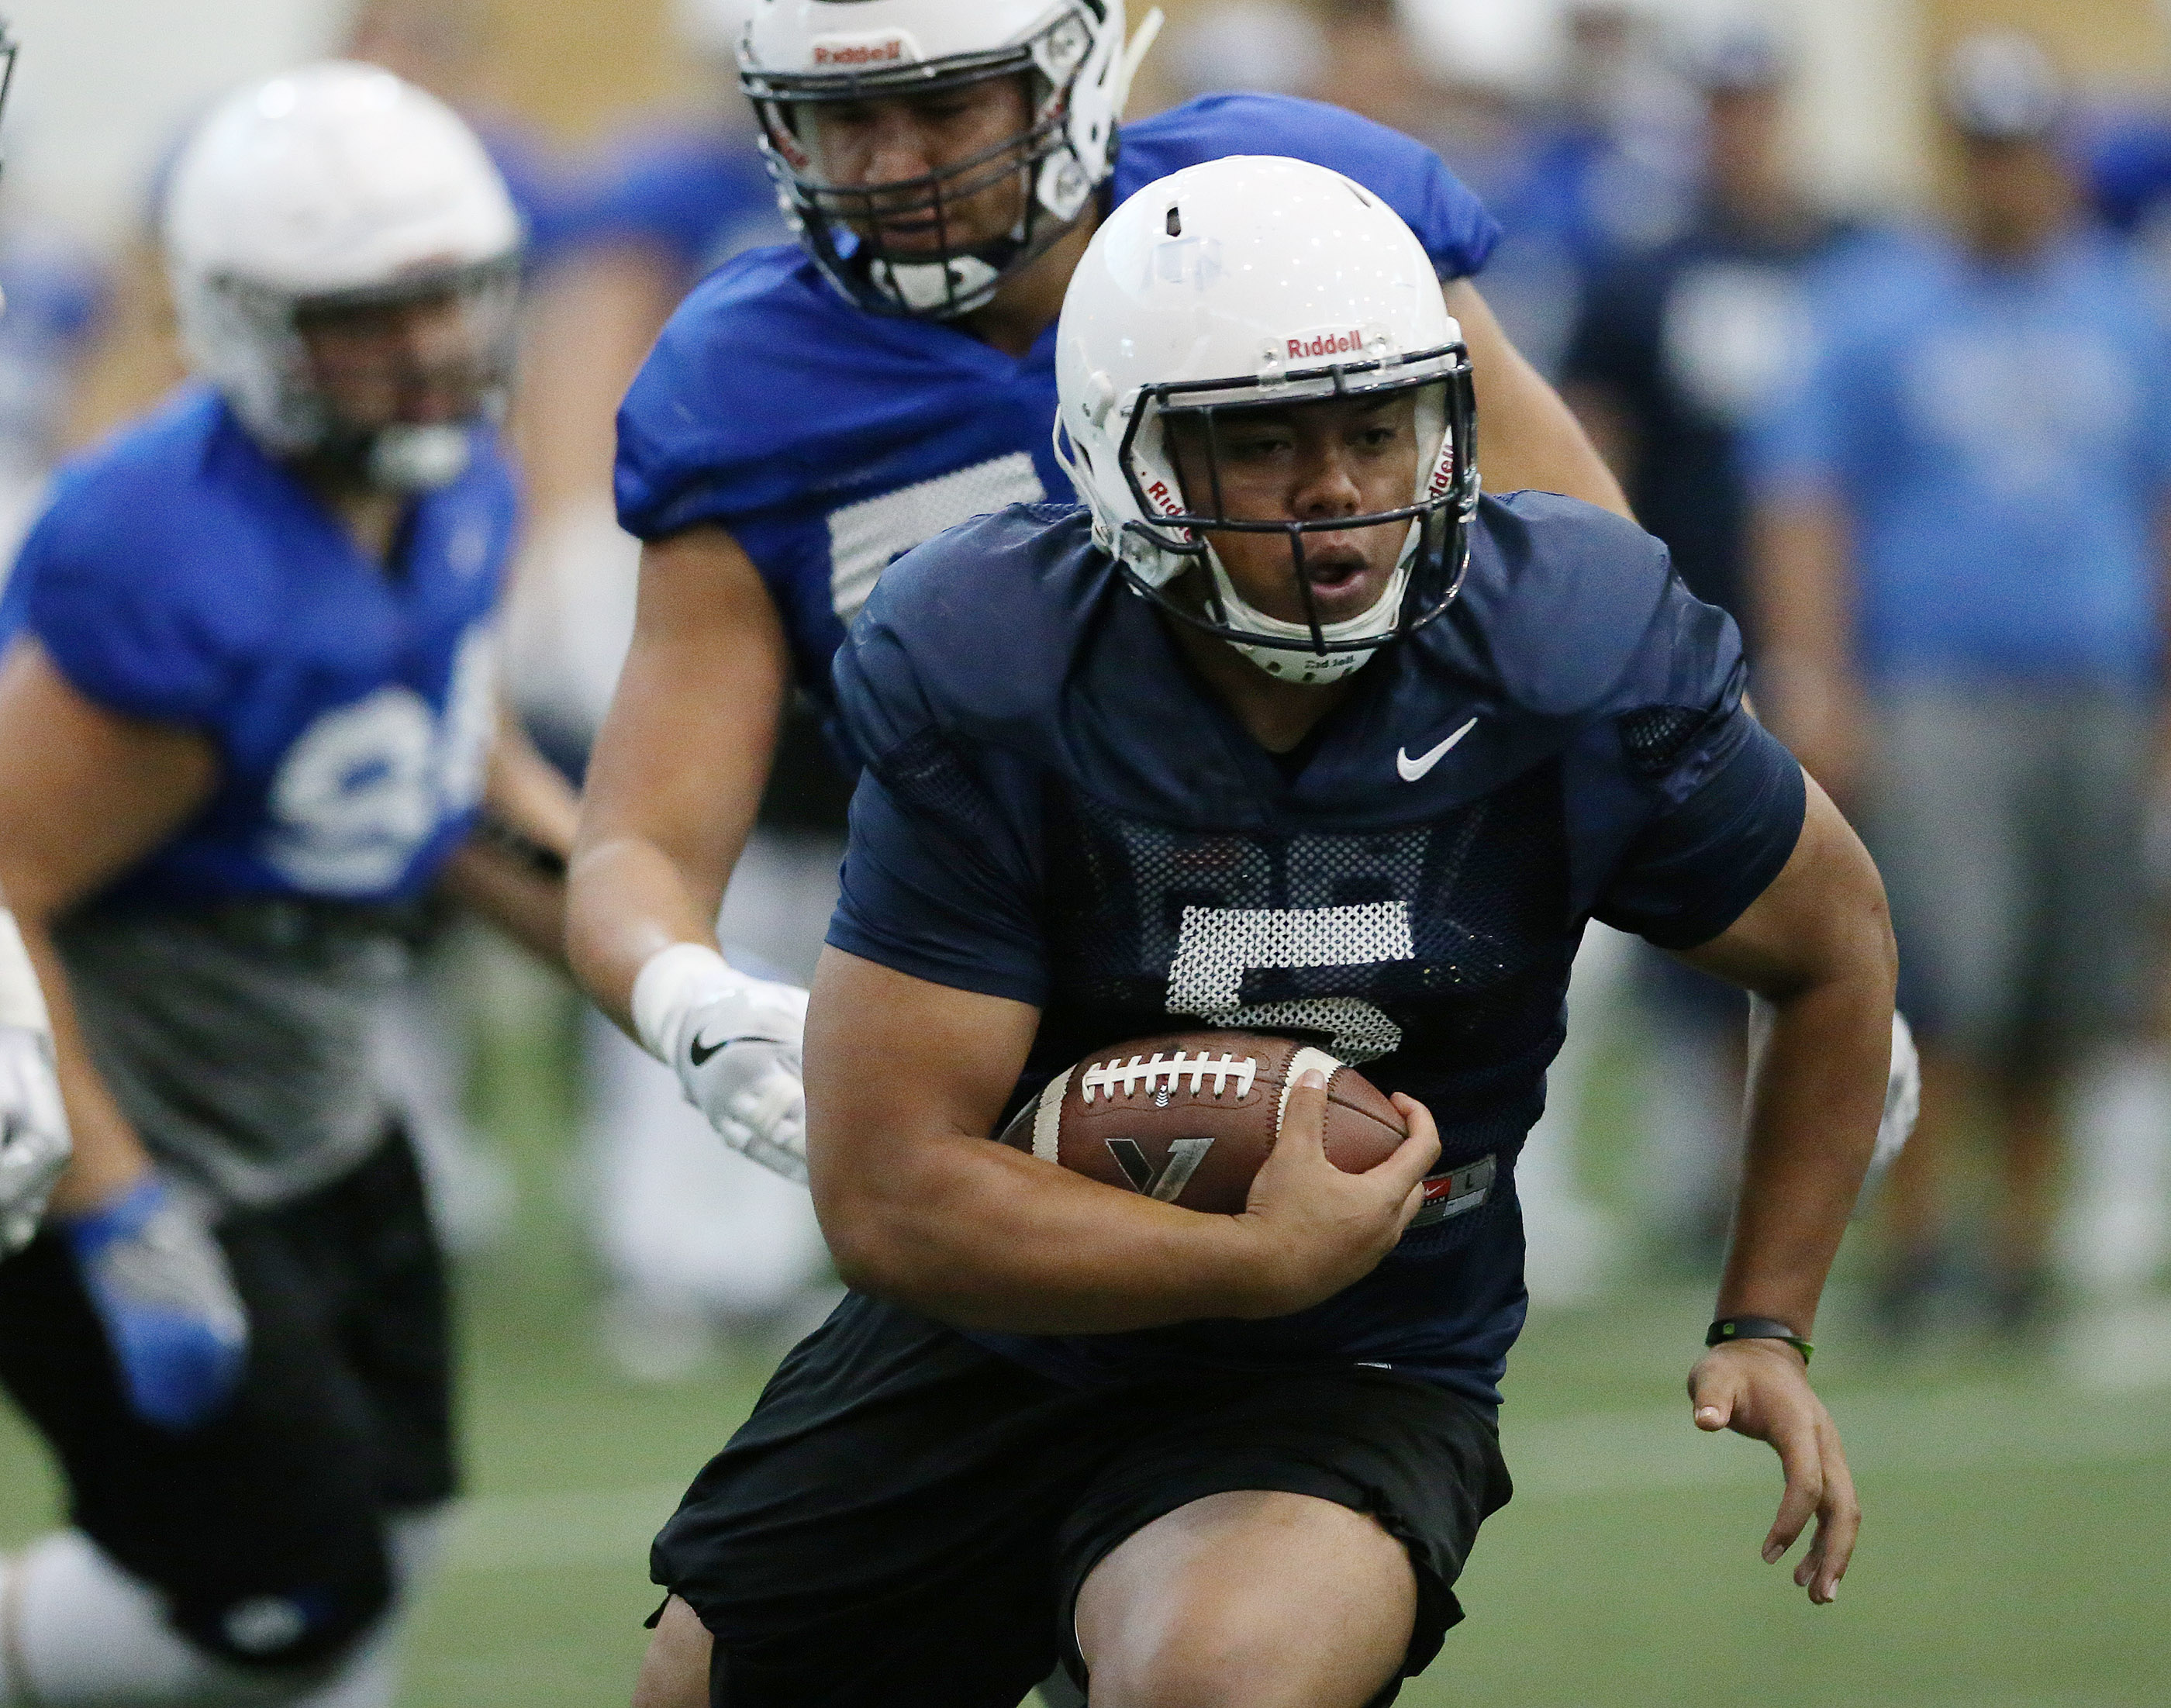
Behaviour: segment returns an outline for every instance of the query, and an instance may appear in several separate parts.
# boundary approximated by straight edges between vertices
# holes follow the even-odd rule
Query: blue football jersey
[[[1062,1068],[1111,1043],[1204,1023],[1303,1035],[1431,1108],[1441,1130],[1440,1208],[1370,1276],[1332,1300],[1286,1319],[1086,1337],[983,1336],[988,1344],[1068,1381],[1145,1373],[1166,1363],[1383,1363],[1497,1404],[1496,1384],[1525,1310],[1514,1166],[1561,1037],[1568,971],[1585,920],[1595,917],[1670,947],[1691,947],[1723,931],[1776,876],[1798,840],[1805,804],[1800,768],[1743,708],[1740,642],[1731,618],[1687,595],[1659,544],[1624,520],[1576,501],[1535,492],[1482,503],[1466,587],[1442,619],[1383,651],[1295,754],[1266,752],[1195,676],[1149,604],[1121,585],[1079,507],[1021,506],[951,530],[887,575],[835,663],[839,723],[862,765],[832,945],[929,982],[1032,1004],[1042,1018],[1013,1109]]]
[[[871,315],[843,300],[796,247],[751,250],[710,276],[678,310],[629,394],[619,415],[616,490],[620,521],[630,533],[653,540],[704,522],[724,526],[752,557],[783,616],[802,684],[826,694],[830,658],[881,573],[902,554],[955,523],[1008,505],[1072,496],[1049,446],[1056,406],[1053,326],[1019,361],[946,324]],[[1477,272],[1498,236],[1482,203],[1423,145],[1339,109],[1279,96],[1211,95],[1124,128],[1110,194],[1115,202],[1182,167],[1241,153],[1288,155],[1337,169],[1381,195],[1417,232],[1444,279]]]
[[[196,731],[215,745],[221,764],[216,793],[197,817],[120,881],[115,896],[183,905],[287,895],[371,902],[404,899],[421,889],[468,830],[480,800],[496,703],[490,621],[514,531],[516,501],[511,473],[487,434],[463,478],[415,503],[390,569],[368,561],[334,515],[260,448],[217,395],[191,385],[153,416],[59,474],[50,506],[24,543],[0,612],[0,637],[33,636],[78,690],[113,712]]]

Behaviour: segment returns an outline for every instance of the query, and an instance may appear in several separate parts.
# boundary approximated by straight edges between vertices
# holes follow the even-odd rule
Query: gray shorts
[[[2132,1034],[2144,1023],[2153,962],[2143,860],[2143,819],[2152,774],[2156,712],[2147,703],[2104,693],[1936,686],[1889,690],[1879,701],[1879,748],[1868,794],[1863,833],[1887,884],[1901,958],[1901,1004],[1925,1032],[1986,1063],[2024,1068],[2062,1063],[2093,1044]]]

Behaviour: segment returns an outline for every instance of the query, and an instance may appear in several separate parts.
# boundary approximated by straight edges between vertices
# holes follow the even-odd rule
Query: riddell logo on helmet
[[[1352,329],[1290,337],[1285,340],[1287,356],[1290,358],[1317,357],[1357,352],[1363,348],[1364,340],[1359,330]]]
[[[812,63],[818,67],[859,67],[900,62],[907,57],[907,42],[899,35],[879,40],[860,40],[830,44],[818,43],[812,46]]]

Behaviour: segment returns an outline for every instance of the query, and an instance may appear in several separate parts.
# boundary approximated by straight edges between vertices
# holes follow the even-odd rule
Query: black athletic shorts
[[[1060,1661],[1082,1679],[1071,1611],[1085,1577],[1114,1547],[1157,1518],[1211,1493],[1263,1489],[1311,1494],[1372,1515],[1407,1547],[1418,1581],[1418,1611],[1403,1675],[1421,1671],[1462,1613],[1452,1591],[1482,1519],[1506,1502],[1511,1491],[1490,1410],[1430,1384],[1362,1367],[1253,1376],[1211,1374],[1081,1391],[1058,1384],[930,1321],[855,1294],[787,1357],[732,1443],[703,1470],[652,1548],[652,1577],[689,1604],[715,1637],[711,1700],[720,1708],[1011,1708]]]
[[[49,1232],[0,1267],[0,1380],[50,1443],[67,1476],[72,1521],[121,1566],[163,1592],[177,1628],[206,1648],[242,1663],[303,1665],[335,1653],[384,1610],[392,1590],[383,1523],[388,1514],[442,1503],[455,1491],[445,1275],[415,1161],[405,1136],[396,1133],[352,1172],[312,1194],[266,1210],[233,1212],[217,1230],[249,1318],[249,1366],[233,1402],[200,1428],[175,1433],[142,1422],[128,1409],[102,1328],[63,1243]]]

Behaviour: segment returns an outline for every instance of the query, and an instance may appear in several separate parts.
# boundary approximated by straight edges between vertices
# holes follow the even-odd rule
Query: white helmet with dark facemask
[[[1057,453],[1092,514],[1096,537],[1133,588],[1184,622],[1225,640],[1268,675],[1300,683],[1332,683],[1362,667],[1381,645],[1438,617],[1459,591],[1478,492],[1469,359],[1423,245],[1398,215],[1369,190],[1330,169],[1290,158],[1234,156],[1185,169],[1142,189],[1103,222],[1069,283],[1059,329]],[[1248,410],[1350,397],[1412,397],[1419,458],[1407,503],[1375,515],[1265,520],[1230,516],[1223,503],[1219,435]],[[1319,619],[1304,560],[1309,535],[1406,522],[1396,570],[1374,608],[1334,623]],[[1308,620],[1290,623],[1243,600],[1207,537],[1211,531],[1281,534],[1289,541],[1296,595]],[[1187,418],[1205,454],[1204,479],[1180,480],[1170,441],[1171,422]]]
[[[741,83],[760,118],[763,150],[785,216],[831,283],[857,305],[875,313],[942,319],[968,313],[989,302],[1004,279],[1043,252],[1072,226],[1113,165],[1116,128],[1133,72],[1159,25],[1155,12],[1126,51],[1123,0],[756,0],[740,52]],[[1012,137],[918,179],[869,185],[839,184],[826,177],[816,132],[818,109],[826,104],[941,95],[1001,78],[1022,78],[1029,92],[1026,126]],[[994,242],[975,245],[951,228],[958,206],[1008,179],[1021,184],[1022,210],[1014,227]],[[887,253],[875,213],[932,223],[934,242],[908,254]]]
[[[333,459],[389,490],[422,490],[449,483],[468,466],[472,426],[501,411],[511,374],[522,229],[501,179],[469,126],[435,98],[375,66],[330,61],[282,74],[242,91],[217,107],[192,135],[174,169],[164,206],[164,247],[183,337],[196,367],[224,394],[249,431],[274,455]],[[301,327],[312,314],[399,307],[424,300],[451,303],[466,322],[457,383],[474,403],[468,418],[456,422],[357,424],[345,420],[313,377]]]

